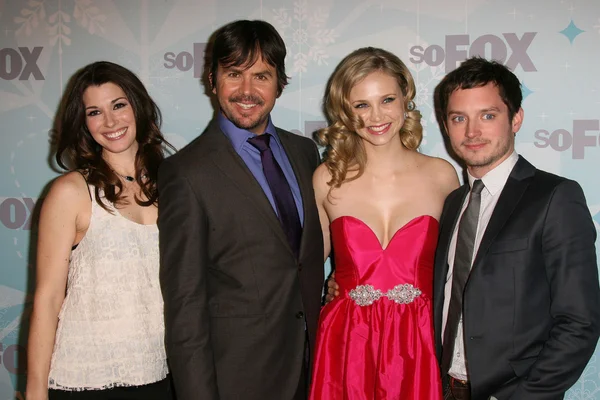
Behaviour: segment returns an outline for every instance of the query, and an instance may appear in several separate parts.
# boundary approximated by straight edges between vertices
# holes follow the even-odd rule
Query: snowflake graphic
[[[60,77],[60,85],[62,88],[62,68],[63,46],[71,46],[71,40],[70,36],[72,32],[70,25],[72,18],[90,34],[104,33],[104,27],[100,24],[106,20],[106,16],[93,4],[92,0],[75,0],[71,13],[67,12],[63,5],[61,0],[52,4],[56,4],[56,10],[48,10],[49,6],[46,4],[46,0],[28,0],[25,7],[21,9],[20,16],[15,17],[14,21],[19,27],[15,32],[15,36],[29,36],[42,30],[48,35],[49,43],[52,47],[58,46]]]
[[[106,16],[100,13],[99,9],[93,5],[92,0],[75,0],[75,5],[73,15],[77,21],[82,27],[87,28],[88,32],[93,35],[99,30],[104,34],[104,29],[100,23],[106,21]]]
[[[45,1],[37,1],[31,0],[26,3],[29,8],[23,8],[20,13],[22,17],[15,17],[14,22],[21,25],[15,34],[18,36],[23,34],[30,36],[34,29],[38,27],[40,21],[45,20],[46,16],[46,11],[44,5]]]
[[[61,0],[57,4],[57,10],[49,15],[46,9],[46,0],[29,0],[21,11],[20,16],[14,18],[14,22],[20,26],[14,34],[18,36],[23,35],[30,36],[33,32],[40,24],[40,22],[46,22],[46,27],[51,45],[59,44],[59,52],[62,52],[61,45],[70,45],[71,41],[69,37],[71,33],[71,29],[68,24],[71,22],[71,15],[63,10]],[[87,29],[90,34],[94,34],[99,31],[103,33],[104,29],[101,24],[106,19],[105,15],[101,14],[99,9],[93,5],[92,0],[75,0],[72,15],[76,22],[82,27]]]
[[[418,83],[417,85],[416,83],[416,93],[415,98],[414,100],[416,104],[422,107],[422,106],[427,104],[430,98],[430,92],[429,88],[426,84],[422,83]]]
[[[428,123],[427,119],[422,116],[421,121],[420,120],[423,129],[422,133],[422,137],[421,146],[426,146],[428,143],[427,137],[428,135],[427,129]]]
[[[567,392],[565,400],[592,400],[597,399],[600,394],[600,388],[598,385],[598,379],[600,376],[596,367],[596,354],[591,359],[577,383]]]
[[[327,60],[329,56],[326,51],[326,47],[335,42],[338,35],[334,29],[326,29],[325,26],[329,16],[329,12],[320,7],[309,7],[308,0],[298,0],[294,2],[294,10],[291,16],[284,7],[273,11],[273,17],[275,25],[282,36],[288,45],[288,49],[293,58],[293,65],[292,74],[300,74],[307,72],[309,63],[314,62],[318,65],[328,65]],[[313,12],[309,14],[309,10]]]
[[[128,52],[118,55],[116,62],[119,64],[134,71],[146,88],[151,94],[155,101],[160,97],[162,106],[166,104],[172,107],[176,107],[178,98],[173,88],[185,85],[189,85],[189,75],[175,68],[165,75],[162,59],[158,58],[161,55],[149,55],[145,57],[135,53]]]
[[[421,73],[414,73],[413,77],[415,81],[416,90],[415,101],[417,105],[421,108],[422,112],[425,107],[432,112],[434,108],[433,101],[433,95],[434,89],[444,75],[443,69],[439,67],[429,67],[430,75],[425,79],[423,79],[425,74]]]
[[[0,285],[0,343],[6,339],[4,338],[18,339],[18,332],[23,319],[27,320],[31,309],[31,296],[24,292],[4,285]],[[18,306],[23,306],[23,311],[15,317],[12,309]],[[11,310],[11,315],[7,318],[8,311]]]
[[[598,20],[599,23],[593,26],[598,32],[600,35],[600,17]]]

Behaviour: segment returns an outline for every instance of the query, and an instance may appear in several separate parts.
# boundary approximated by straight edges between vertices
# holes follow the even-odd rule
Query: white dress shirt
[[[476,256],[480,243],[502,191],[510,174],[518,160],[518,154],[514,151],[509,157],[496,167],[481,178],[485,186],[481,193],[481,199],[478,223],[475,239],[473,257],[471,261],[471,266]],[[464,347],[464,342],[462,320],[462,316],[458,326],[454,349],[454,353],[448,374],[457,379],[468,380],[468,375]],[[459,223],[457,221],[451,240],[448,255],[448,260],[449,268],[446,280],[444,296],[443,315],[442,325],[444,328],[440,334],[443,339],[448,313],[449,304],[451,296],[454,261],[457,241],[458,227]],[[469,195],[467,195],[464,201],[461,211],[460,217],[467,207],[469,199]],[[471,188],[476,178],[468,173],[468,180]]]

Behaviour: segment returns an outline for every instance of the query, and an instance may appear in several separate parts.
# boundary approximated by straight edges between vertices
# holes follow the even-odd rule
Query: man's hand
[[[335,297],[339,296],[339,287],[335,280],[335,270],[330,276],[330,277],[327,282],[327,294],[325,297],[325,302],[326,304],[333,300]]]

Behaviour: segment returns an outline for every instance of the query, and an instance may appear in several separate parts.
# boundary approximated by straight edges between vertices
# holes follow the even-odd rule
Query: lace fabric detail
[[[168,372],[164,342],[163,303],[159,283],[158,229],[156,225],[140,225],[123,217],[111,206],[112,214],[101,208],[94,199],[89,227],[85,236],[71,255],[69,266],[66,295],[60,312],[49,376],[49,388],[64,390],[99,390],[122,386],[137,386],[156,382],[166,377]]]
[[[411,284],[406,283],[404,284],[400,284],[389,290],[385,293],[369,284],[363,285],[359,285],[355,288],[349,291],[349,296],[358,306],[366,306],[371,305],[382,297],[386,297],[391,301],[393,301],[398,304],[407,304],[411,303],[422,294],[421,290],[415,287]]]

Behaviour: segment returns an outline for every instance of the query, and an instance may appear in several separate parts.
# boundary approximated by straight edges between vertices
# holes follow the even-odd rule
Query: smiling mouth
[[[237,102],[234,104],[236,104],[240,107],[245,110],[249,110],[257,106],[259,104],[255,103],[249,104],[245,103],[241,103]]]
[[[110,133],[103,135],[107,138],[113,140],[117,139],[121,137],[126,133],[127,129],[128,128],[123,128],[119,130],[111,133]]]
[[[380,135],[386,132],[387,132],[391,125],[391,123],[386,123],[388,124],[384,124],[376,126],[370,126],[366,129],[371,133],[376,135]]]

